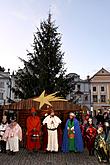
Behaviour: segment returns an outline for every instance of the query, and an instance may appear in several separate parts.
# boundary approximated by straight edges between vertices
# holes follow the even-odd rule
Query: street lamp
[[[91,115],[93,118],[93,106],[91,106]]]
[[[9,94],[9,103],[11,99],[11,96],[12,84],[11,78],[9,76],[9,91],[10,89]]]

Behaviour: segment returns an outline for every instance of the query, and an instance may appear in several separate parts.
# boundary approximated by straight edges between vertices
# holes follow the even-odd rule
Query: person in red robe
[[[39,150],[41,146],[40,141],[41,126],[41,122],[39,116],[38,117],[35,109],[34,106],[31,110],[31,117],[30,115],[27,119],[27,131],[26,133],[27,137],[27,141],[26,148],[30,151],[37,151]]]
[[[89,121],[88,127],[86,131],[86,141],[88,152],[89,150],[89,155],[94,155],[94,146],[95,140],[97,133],[97,129],[93,126],[93,122],[91,118],[89,118],[88,123]]]

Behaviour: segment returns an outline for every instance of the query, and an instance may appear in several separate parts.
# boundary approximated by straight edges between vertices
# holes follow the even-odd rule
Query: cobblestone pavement
[[[84,153],[69,153],[65,154],[60,152],[58,153],[44,153],[40,152],[36,153],[27,153],[29,152],[24,149],[21,149],[20,152],[15,155],[12,156],[7,154],[0,154],[0,165],[99,165],[99,164],[103,165],[103,163],[100,163],[98,162],[96,157],[94,156],[88,156],[88,154],[86,150],[85,149]]]

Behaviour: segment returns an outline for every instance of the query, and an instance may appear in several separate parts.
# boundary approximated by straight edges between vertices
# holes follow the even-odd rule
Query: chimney
[[[91,79],[90,78],[89,74],[87,77],[87,80]]]
[[[8,73],[10,73],[10,69],[8,67]]]

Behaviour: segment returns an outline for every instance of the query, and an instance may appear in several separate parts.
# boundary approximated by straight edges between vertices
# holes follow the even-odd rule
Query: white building
[[[9,69],[8,72],[2,71],[0,71],[0,105],[9,104],[10,101],[13,100],[14,100],[14,93],[12,91],[12,86],[13,88],[15,83],[14,80],[14,75],[10,75]]]
[[[97,72],[90,80],[91,88],[91,103],[93,107],[94,112],[96,115],[99,109],[103,111],[102,112],[105,110],[110,109],[110,72],[106,70],[103,68]]]
[[[71,92],[70,93],[67,97],[67,99],[72,101],[72,102],[76,104],[81,104],[79,105],[84,106],[88,107],[89,111],[91,108],[91,97],[90,92],[91,94],[90,89],[90,85],[89,78],[88,76],[86,80],[84,80],[80,79],[80,76],[75,73],[71,73],[67,76],[71,77],[72,81],[71,79],[71,83],[73,84],[73,91]]]

